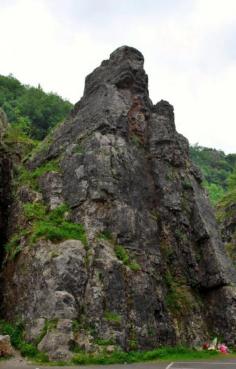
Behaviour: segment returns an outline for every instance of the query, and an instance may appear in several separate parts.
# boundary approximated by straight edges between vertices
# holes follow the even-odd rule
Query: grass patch
[[[40,203],[27,203],[23,205],[23,211],[26,218],[30,221],[40,220],[44,218],[46,214],[46,207],[44,204]]]
[[[59,165],[58,160],[52,160],[50,161],[49,161],[37,168],[33,171],[31,173],[33,178],[38,178],[46,173],[53,172],[60,172],[60,168]]]
[[[124,247],[120,245],[116,245],[115,248],[115,253],[118,259],[123,262],[124,265],[128,266],[131,270],[136,271],[137,271],[141,270],[141,266],[134,260],[133,261],[129,254],[129,253]]]
[[[64,221],[60,224],[55,224],[50,221],[40,221],[34,224],[33,231],[29,239],[31,244],[35,244],[38,239],[42,239],[49,240],[53,242],[57,242],[65,240],[72,239],[80,240],[84,243],[86,242],[86,238],[83,226],[79,224],[69,223],[71,222]]]
[[[24,206],[25,214],[29,220],[34,220],[29,240],[31,244],[34,244],[38,239],[42,238],[54,242],[58,242],[64,240],[70,239],[74,239],[82,241],[86,245],[87,243],[86,234],[82,225],[78,224],[65,220],[65,215],[69,210],[68,206],[64,204],[58,207],[47,213],[46,209],[43,205],[34,203],[36,204],[28,204]]]
[[[21,250],[21,241],[22,237],[27,238],[29,245],[33,245],[40,239],[49,240],[53,242],[58,242],[69,239],[73,239],[80,240],[86,247],[87,243],[87,239],[84,227],[80,224],[73,223],[65,219],[65,217],[69,210],[68,206],[64,204],[48,212],[45,206],[41,203],[28,203],[23,205],[23,213],[29,224],[28,228],[14,235],[11,239],[5,246],[5,251],[7,252],[9,260],[13,260]]]
[[[48,362],[48,356],[45,354],[38,351],[35,345],[29,343],[24,340],[24,329],[22,324],[21,323],[17,323],[14,325],[10,323],[3,320],[0,320],[0,334],[4,335],[8,335],[10,336],[11,344],[17,349],[21,352],[21,355],[29,358],[33,358],[35,360],[39,362]]]
[[[26,185],[33,189],[37,190],[38,186],[37,179],[43,175],[50,172],[60,172],[60,169],[58,160],[53,160],[49,161],[32,171],[28,170],[24,165],[18,167],[18,174],[17,183],[21,185]]]
[[[181,360],[202,359],[206,359],[215,358],[221,356],[220,354],[215,351],[198,351],[190,348],[182,347],[176,346],[178,347],[165,347],[156,349],[149,351],[131,351],[129,352],[117,351],[110,354],[106,353],[98,353],[93,355],[84,353],[80,353],[75,355],[72,360],[74,364],[84,365],[87,364],[108,364],[127,363],[142,362],[156,360]]]
[[[133,261],[129,263],[128,266],[132,271],[140,271],[141,269],[141,267],[137,262]]]
[[[107,321],[112,322],[118,325],[122,324],[121,323],[121,316],[115,312],[107,311],[106,310],[104,316]]]

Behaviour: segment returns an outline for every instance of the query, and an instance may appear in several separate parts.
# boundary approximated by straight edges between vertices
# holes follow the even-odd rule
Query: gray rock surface
[[[89,244],[83,245],[80,241],[72,240],[53,244],[49,241],[39,241],[33,248],[26,244],[16,261],[5,266],[4,312],[9,319],[19,315],[27,324],[27,335],[33,340],[39,319],[57,320],[57,327],[47,332],[39,344],[39,349],[49,353],[50,358],[62,359],[70,357],[70,345],[76,345],[89,352],[105,340],[108,346],[119,346],[125,349],[148,349],[161,345],[180,344],[199,345],[213,333],[224,337],[229,344],[236,344],[235,332],[236,326],[235,272],[225,253],[218,231],[213,212],[201,183],[201,177],[198,170],[189,160],[188,141],[176,131],[173,108],[166,100],[153,105],[148,94],[148,79],[143,67],[144,60],[142,54],[134,48],[124,46],[118,49],[86,78],[84,95],[68,119],[56,129],[45,145],[28,163],[29,170],[33,170],[56,158],[60,167],[60,173],[51,172],[39,178],[39,187],[44,201],[51,210],[64,202],[71,208],[67,219],[85,226]]]
[[[73,340],[72,321],[68,319],[60,319],[57,324],[56,328],[45,335],[39,344],[38,347],[39,350],[48,354],[49,359],[55,361],[69,361],[72,357],[72,352],[68,349],[70,348],[70,344]]]

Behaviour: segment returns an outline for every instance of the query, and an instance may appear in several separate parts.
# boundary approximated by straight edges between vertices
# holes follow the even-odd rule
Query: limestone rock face
[[[35,329],[39,333],[42,319],[56,321],[57,325],[50,330],[38,346],[43,351],[50,341],[50,357],[68,358],[71,342],[80,342],[76,337],[83,337],[84,347],[89,350],[102,339],[123,349],[150,348],[160,345],[181,344],[198,345],[213,333],[224,337],[229,344],[236,344],[236,308],[235,289],[236,275],[222,245],[212,209],[201,183],[201,175],[189,159],[188,141],[176,131],[173,108],[166,100],[153,105],[148,94],[148,79],[143,67],[144,60],[142,54],[136,49],[124,46],[118,49],[86,78],[84,95],[66,122],[55,130],[47,144],[27,163],[31,171],[54,159],[59,163],[60,173],[52,172],[42,176],[38,182],[42,197],[48,208],[52,209],[65,202],[70,206],[69,219],[74,222],[84,224],[87,234],[88,244],[84,246],[80,241],[70,240],[54,244],[49,241],[40,241],[32,249],[26,245],[16,261],[5,267],[5,285],[3,305],[6,317],[20,316],[27,324],[27,334],[33,341]]]

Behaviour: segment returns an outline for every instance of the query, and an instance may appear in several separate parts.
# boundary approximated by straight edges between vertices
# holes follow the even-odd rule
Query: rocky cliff
[[[6,116],[2,109],[0,109],[0,261],[2,260],[4,252],[3,250],[3,246],[7,239],[8,210],[11,200],[11,187],[12,163],[6,146],[3,141],[3,137],[6,131],[7,127],[7,121]]]
[[[36,343],[41,351],[48,352],[50,359],[69,359],[73,346],[88,351],[98,350],[102,340],[126,350],[180,344],[197,345],[213,334],[219,335],[232,345],[236,344],[235,332],[236,326],[236,275],[226,255],[219,236],[213,212],[201,183],[201,176],[198,170],[190,161],[187,140],[176,131],[173,108],[166,100],[153,105],[148,95],[148,78],[143,68],[144,60],[142,54],[136,49],[124,46],[118,49],[86,78],[84,94],[69,118],[52,133],[37,152],[26,163],[27,168],[19,167],[15,187],[16,193],[11,207],[8,226],[12,236],[7,245],[8,251],[3,269],[4,291],[2,310],[5,317],[12,320],[18,317],[25,323],[27,339]]]

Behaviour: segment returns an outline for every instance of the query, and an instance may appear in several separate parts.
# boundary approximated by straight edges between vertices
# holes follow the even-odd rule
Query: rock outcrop
[[[66,122],[56,129],[42,147],[27,164],[31,173],[39,173],[40,168],[50,168],[37,177],[37,186],[32,189],[28,183],[18,188],[18,209],[30,202],[47,205],[49,215],[64,203],[69,207],[64,218],[74,224],[81,224],[85,227],[87,240],[64,240],[50,241],[49,232],[29,243],[29,233],[19,237],[17,247],[21,249],[15,260],[7,263],[4,270],[5,283],[3,309],[6,318],[20,317],[26,324],[27,339],[37,343],[40,336],[39,349],[49,353],[51,359],[67,359],[71,357],[71,348],[77,345],[88,351],[98,350],[101,339],[125,350],[140,348],[148,349],[161,345],[190,344],[199,345],[213,333],[224,337],[228,344],[236,345],[236,274],[224,250],[218,231],[213,212],[201,183],[201,175],[189,158],[188,141],[176,131],[173,108],[166,100],[153,105],[148,95],[148,79],[143,67],[144,60],[142,54],[134,48],[124,46],[118,49],[86,78],[84,95]],[[14,205],[11,212],[14,222],[26,227],[32,223],[32,219],[27,223],[16,217]]]
[[[14,355],[14,351],[11,344],[10,340],[10,336],[8,335],[0,335],[0,357],[7,357],[12,356]]]

